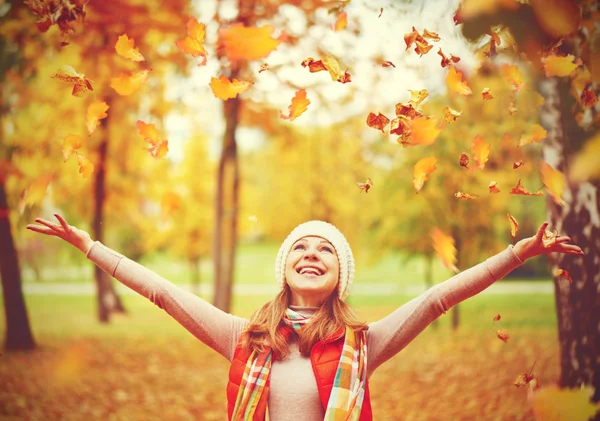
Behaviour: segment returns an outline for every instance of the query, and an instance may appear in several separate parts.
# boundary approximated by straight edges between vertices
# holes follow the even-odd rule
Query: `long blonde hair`
[[[251,316],[250,322],[242,334],[242,344],[244,348],[250,351],[256,350],[263,351],[265,345],[270,346],[276,359],[284,359],[288,354],[289,350],[288,343],[284,335],[277,328],[284,323],[283,319],[290,302],[290,286],[286,284],[273,300],[266,303]],[[337,330],[347,326],[356,331],[368,330],[368,324],[359,321],[355,313],[348,305],[338,298],[337,287],[335,292],[325,301],[311,318],[310,322],[305,325],[300,332],[294,332],[298,337],[298,345],[301,354],[306,357],[310,356],[311,349],[318,342],[332,337]]]

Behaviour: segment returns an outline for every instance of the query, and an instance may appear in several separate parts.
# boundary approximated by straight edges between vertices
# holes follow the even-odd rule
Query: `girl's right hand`
[[[41,218],[36,218],[34,221],[42,225],[30,224],[25,227],[32,231],[52,236],[56,236],[68,242],[79,249],[84,253],[86,253],[94,243],[90,236],[86,231],[77,228],[68,224],[64,218],[58,214],[54,214],[60,224],[53,223]]]

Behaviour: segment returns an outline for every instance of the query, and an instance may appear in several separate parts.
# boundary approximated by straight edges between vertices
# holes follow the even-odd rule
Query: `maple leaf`
[[[263,72],[264,71],[270,70],[270,67],[268,63],[263,63],[260,67],[260,68],[258,72],[259,74]]]
[[[147,149],[146,149],[154,158],[159,159],[165,156],[168,151],[168,140],[159,140],[158,133],[154,124],[149,124],[142,121],[138,120],[136,124],[139,133],[149,145]]]
[[[542,59],[543,65],[545,71],[546,77],[558,76],[559,77],[569,76],[578,66],[579,64],[573,63],[574,55],[560,56],[552,55],[546,57]]]
[[[402,116],[412,120],[423,115],[419,110],[415,108],[414,104],[410,102],[404,103],[399,103],[395,105],[395,113],[398,118]]]
[[[239,81],[234,78],[231,82],[225,75],[221,75],[219,79],[215,78],[211,78],[210,86],[212,90],[215,97],[223,100],[227,100],[235,97],[240,93],[246,91],[254,82],[243,81]]]
[[[411,95],[410,103],[414,104],[414,106],[417,106],[426,99],[429,95],[428,91],[426,89],[422,89],[417,91],[409,90],[409,91]]]
[[[302,67],[308,67],[310,72],[313,73],[321,71],[327,71],[327,69],[323,63],[322,60],[315,61],[312,57],[310,57],[306,59],[301,62]]]
[[[520,195],[531,196],[543,196],[543,192],[537,191],[539,192],[532,193],[525,189],[521,184],[520,178],[516,187],[512,188],[510,194]]]
[[[543,234],[542,239],[542,243],[545,248],[548,248],[555,244],[558,235],[558,231],[553,232],[547,229],[546,229]]]
[[[479,169],[483,169],[485,167],[485,163],[488,161],[490,150],[490,143],[485,142],[482,137],[479,133],[473,140],[473,144],[471,150],[473,152],[473,156],[478,165]]]
[[[593,90],[589,89],[586,89],[582,91],[581,98],[583,104],[583,108],[593,108],[598,102],[598,98]]]
[[[168,140],[162,140],[155,143],[152,143],[148,146],[147,150],[153,158],[159,159],[165,156],[168,152]]]
[[[92,174],[93,174],[95,166],[94,165],[89,159],[84,156],[80,154],[77,154],[77,156],[79,167],[79,173],[83,175],[82,176],[83,178],[87,178]]]
[[[24,191],[19,201],[18,208],[20,216],[24,214],[25,208],[31,206],[36,205],[41,203],[46,194],[48,186],[55,176],[52,174],[44,174],[37,177]]]
[[[127,96],[131,95],[136,92],[147,79],[150,71],[151,70],[147,69],[132,74],[120,73],[118,77],[114,78],[111,78],[110,86],[121,96]]]
[[[513,87],[513,91],[517,91],[521,89],[524,85],[522,75],[517,65],[502,64],[501,70],[505,78],[511,83]]]
[[[293,121],[294,120],[307,110],[308,105],[310,104],[310,100],[307,99],[306,90],[304,88],[297,91],[291,101],[291,105],[288,107],[289,113],[286,117],[283,113],[280,113],[280,117],[285,120]]]
[[[545,185],[548,192],[556,204],[560,206],[564,206],[565,202],[562,197],[564,193],[565,187],[565,181],[562,172],[555,170],[554,168],[544,161],[540,162],[540,171],[544,185]]]
[[[535,142],[537,143],[541,143],[543,139],[547,138],[547,132],[542,126],[538,124],[534,124],[531,128],[531,130],[527,133],[522,134],[521,139],[520,137],[519,147]]]
[[[519,225],[516,219],[509,213],[507,216],[508,217],[511,229],[511,236],[514,237],[515,237],[519,227]]]
[[[69,134],[63,138],[61,142],[62,144],[62,150],[64,158],[65,163],[76,150],[81,148],[83,141],[82,137],[78,135],[74,134]]]
[[[488,187],[489,187],[489,193],[492,194],[499,193],[500,191],[498,187],[497,186],[497,182],[495,181],[491,181]]]
[[[205,38],[205,24],[199,22],[194,18],[190,18],[187,23],[187,34],[185,38],[176,41],[176,44],[180,51],[193,57],[201,56],[206,57],[208,54],[203,45]]]
[[[510,335],[506,329],[500,328],[496,333],[497,337],[504,342],[507,343],[510,338]]]
[[[447,123],[451,123],[461,116],[462,112],[457,111],[447,106],[443,108],[444,115],[444,119]]]
[[[393,68],[397,67],[390,61],[386,61],[381,64],[383,68],[384,67],[395,67]]]
[[[469,165],[470,160],[469,159],[468,155],[466,153],[462,153],[460,156],[459,161],[460,166],[461,166],[468,169],[470,168]]]
[[[518,161],[515,161],[513,164],[513,169],[516,169],[520,167],[524,164],[522,160]]]
[[[368,177],[365,183],[356,182],[358,183],[356,183],[360,190],[360,192],[365,191],[365,193],[368,193],[369,189],[372,187],[373,183],[371,179],[369,178]]]
[[[478,197],[478,195],[470,194],[458,191],[453,195],[457,198],[460,199],[469,200],[473,200]]]
[[[380,113],[376,114],[370,112],[367,117],[366,122],[368,126],[384,132],[384,129],[390,121],[386,116]]]
[[[350,74],[345,71],[343,73],[341,70],[338,61],[333,56],[329,55],[325,55],[321,60],[323,64],[330,74],[333,81],[337,81],[341,83],[346,83],[351,82],[351,78]]]
[[[493,318],[493,322],[497,322],[501,319],[501,315],[499,314],[498,314]]]
[[[482,92],[482,96],[483,100],[489,100],[493,99],[493,97],[490,92],[490,88],[484,88]]]
[[[239,24],[231,26],[222,32],[222,38],[227,58],[230,60],[252,60],[265,58],[278,46],[281,41],[275,39],[271,36],[274,31],[274,27],[267,25],[260,27],[245,27]]]
[[[434,249],[437,255],[442,261],[444,266],[455,273],[459,273],[459,269],[455,265],[457,260],[456,255],[457,251],[454,240],[451,236],[447,235],[438,228],[434,227],[431,232],[431,236],[433,240]]]
[[[426,30],[424,27],[422,37],[425,38],[431,39],[432,41],[437,42],[441,40],[441,39],[437,33]]]
[[[468,86],[465,81],[462,80],[463,74],[454,67],[450,67],[447,74],[446,79],[446,83],[448,88],[462,95],[471,95],[472,93],[471,89]]]
[[[430,118],[419,117],[408,122],[411,134],[411,140],[412,144],[419,144],[427,146],[434,143],[441,130],[437,126],[437,120],[434,118]]]
[[[573,282],[571,277],[567,270],[561,269],[560,268],[553,271],[553,275],[557,277],[561,277],[571,283]]]
[[[90,80],[85,77],[85,75],[76,72],[76,71],[73,67],[69,65],[65,65],[60,68],[55,75],[51,77],[73,85],[72,96],[80,97],[93,90]]]
[[[135,62],[140,62],[145,61],[144,56],[140,53],[138,48],[134,48],[134,39],[129,39],[127,35],[124,34],[119,37],[115,46],[115,49],[118,55],[125,58]]]
[[[336,32],[344,30],[347,26],[347,13],[345,12],[341,12],[337,18],[334,27],[334,31]]]
[[[428,177],[436,168],[435,165],[437,162],[437,158],[432,156],[420,159],[414,166],[413,183],[417,194],[420,191]]]
[[[100,120],[105,118],[108,116],[106,112],[109,108],[105,101],[96,100],[89,105],[87,109],[86,116],[86,125],[89,136],[93,133],[98,125]]]

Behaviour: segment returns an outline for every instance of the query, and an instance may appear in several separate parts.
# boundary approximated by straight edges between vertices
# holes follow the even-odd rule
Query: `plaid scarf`
[[[355,421],[359,419],[365,392],[367,376],[367,344],[365,331],[357,333],[346,326],[345,338],[342,352],[334,378],[334,382],[326,410],[324,421]],[[234,421],[248,420],[269,421],[268,407],[266,403],[268,396],[268,383],[273,356],[272,348],[265,346],[263,352],[253,351],[247,362],[239,389],[232,417]],[[311,320],[288,308],[284,317],[285,324],[298,331]],[[266,414],[261,414],[256,411],[260,407],[266,407]]]

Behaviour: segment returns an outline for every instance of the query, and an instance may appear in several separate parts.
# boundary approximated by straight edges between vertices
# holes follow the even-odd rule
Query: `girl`
[[[522,240],[483,262],[437,285],[400,307],[385,318],[367,325],[359,321],[344,300],[348,296],[354,277],[354,261],[352,251],[343,234],[331,224],[321,221],[311,221],[298,225],[282,243],[275,264],[275,274],[281,290],[274,299],[263,306],[248,320],[225,313],[193,294],[181,289],[155,273],[92,239],[88,233],[68,224],[64,218],[55,213],[58,224],[39,218],[34,220],[42,225],[29,224],[26,229],[61,238],[79,249],[93,262],[110,275],[163,309],[200,340],[231,362],[227,392],[228,420],[316,421],[345,420],[372,420],[368,381],[371,374],[383,363],[399,352],[432,322],[460,302],[482,291],[532,257],[553,252],[583,255],[579,246],[568,244],[570,237],[557,236],[551,245],[544,246],[542,239],[548,223],[543,223],[536,235]]]

